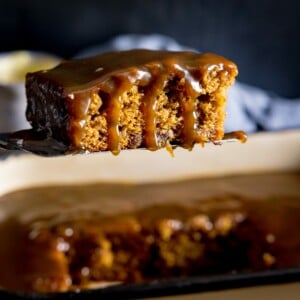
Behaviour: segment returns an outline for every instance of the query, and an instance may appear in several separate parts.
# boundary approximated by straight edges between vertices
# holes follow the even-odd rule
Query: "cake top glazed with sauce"
[[[100,83],[109,87],[109,80],[111,76],[123,77],[124,80],[129,79],[129,83],[134,83],[137,79],[145,82],[149,81],[151,77],[161,77],[164,73],[168,74],[171,69],[177,70],[184,73],[192,89],[198,94],[201,90],[198,79],[203,76],[202,74],[216,67],[221,70],[226,69],[237,75],[237,68],[235,64],[223,57],[209,53],[201,54],[193,52],[178,52],[164,51],[142,50],[130,50],[128,51],[120,51],[104,53],[104,54],[88,58],[64,61],[54,68],[50,70],[40,71],[40,76],[46,79],[52,80],[60,84],[64,87],[65,93],[69,94],[84,91],[91,88]],[[159,73],[151,73],[151,69],[158,69]]]
[[[236,65],[225,58],[212,53],[179,52],[144,50],[131,50],[129,51],[111,52],[88,58],[66,61],[51,69],[28,74],[26,78],[26,88],[28,103],[26,115],[34,130],[47,132],[48,136],[69,145],[74,151],[81,150],[92,152],[108,150],[116,154],[125,149],[146,148],[150,150],[155,150],[172,145],[178,145],[191,150],[196,143],[202,144],[209,141],[220,141],[224,135],[224,127],[226,95],[227,88],[233,83],[238,73]]]

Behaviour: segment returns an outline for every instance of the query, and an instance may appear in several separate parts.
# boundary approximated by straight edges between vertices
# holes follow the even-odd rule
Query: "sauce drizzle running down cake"
[[[220,56],[208,53],[200,54],[192,52],[178,52],[143,50],[129,50],[131,51],[111,52],[93,57],[62,62],[55,68],[27,74],[26,79],[26,90],[28,103],[26,115],[34,130],[46,132],[48,137],[61,141],[75,151],[110,151],[117,155],[122,149],[130,149],[145,147],[150,150],[154,150],[171,145],[178,145],[191,150],[196,143],[221,140],[224,135],[224,127],[226,92],[229,86],[233,83],[238,71],[234,63]]]

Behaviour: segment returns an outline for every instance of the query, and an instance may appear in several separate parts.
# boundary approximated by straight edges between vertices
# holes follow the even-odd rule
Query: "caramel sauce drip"
[[[114,89],[110,96],[110,99],[108,99],[107,117],[108,129],[108,149],[115,155],[119,154],[120,150],[121,150],[120,145],[120,135],[119,126],[122,106],[121,99],[122,95],[129,89],[130,83],[127,78],[116,78],[115,83],[119,88]]]
[[[89,91],[85,93],[71,94],[68,97],[68,101],[67,103],[68,109],[70,113],[71,118],[70,122],[71,126],[69,129],[70,134],[74,137],[73,142],[74,143],[76,147],[80,147],[81,141],[83,137],[84,131],[83,129],[85,125],[89,107],[91,103],[92,97],[94,96],[92,91]]]
[[[158,149],[159,145],[157,137],[156,118],[155,116],[157,111],[157,104],[158,100],[157,98],[159,93],[164,87],[166,83],[167,79],[167,74],[163,73],[162,77],[157,75],[154,78],[152,83],[150,83],[150,87],[148,87],[146,92],[143,98],[143,109],[145,124],[144,142],[147,149],[153,151]]]
[[[246,142],[248,137],[247,138],[247,134],[243,131],[235,131],[233,132],[226,133],[225,132],[223,140],[224,139],[225,140],[236,139],[240,141],[241,143],[245,143]]]
[[[181,104],[182,108],[183,120],[183,147],[188,149],[191,150],[195,141],[195,134],[196,136],[195,128],[197,123],[197,119],[195,113],[195,102],[190,98],[186,99],[188,100],[183,100]]]
[[[199,96],[202,91],[202,88],[199,82],[199,78],[194,78],[189,71],[181,66],[174,64],[176,66],[176,70],[180,78],[184,78],[185,96],[180,102],[182,115],[183,119],[183,136],[182,134],[183,142],[182,147],[192,150],[194,144],[196,139],[196,127],[198,122],[196,114],[195,98]]]

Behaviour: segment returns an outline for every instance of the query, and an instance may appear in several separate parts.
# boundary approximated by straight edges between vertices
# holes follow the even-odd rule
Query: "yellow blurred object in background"
[[[19,130],[29,128],[30,126],[25,117],[26,104],[25,85],[25,77],[26,73],[36,71],[43,69],[48,69],[53,67],[59,63],[61,59],[52,55],[38,52],[20,51],[13,51],[0,54],[0,132],[6,132]]]
[[[37,71],[43,69],[48,69],[54,67],[61,60],[54,56],[47,54],[37,53],[25,51],[15,51],[13,52],[4,54],[0,56],[0,84],[15,84],[24,81],[26,73],[31,72]]]

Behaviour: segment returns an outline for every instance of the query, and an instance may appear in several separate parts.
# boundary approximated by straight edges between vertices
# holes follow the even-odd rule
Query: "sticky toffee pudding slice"
[[[178,145],[191,150],[195,144],[221,140],[224,135],[224,127],[226,92],[238,72],[235,64],[221,56],[208,53],[200,54],[192,52],[180,52],[141,50],[129,50],[131,51],[112,52],[89,58],[65,61],[52,69],[27,74],[26,81],[26,90],[28,103],[26,115],[34,130],[46,132],[48,136],[64,143],[69,146],[70,150],[79,151],[83,150],[92,152],[109,150],[117,155],[122,149],[131,149],[144,147],[150,150],[155,150],[172,145]]]

